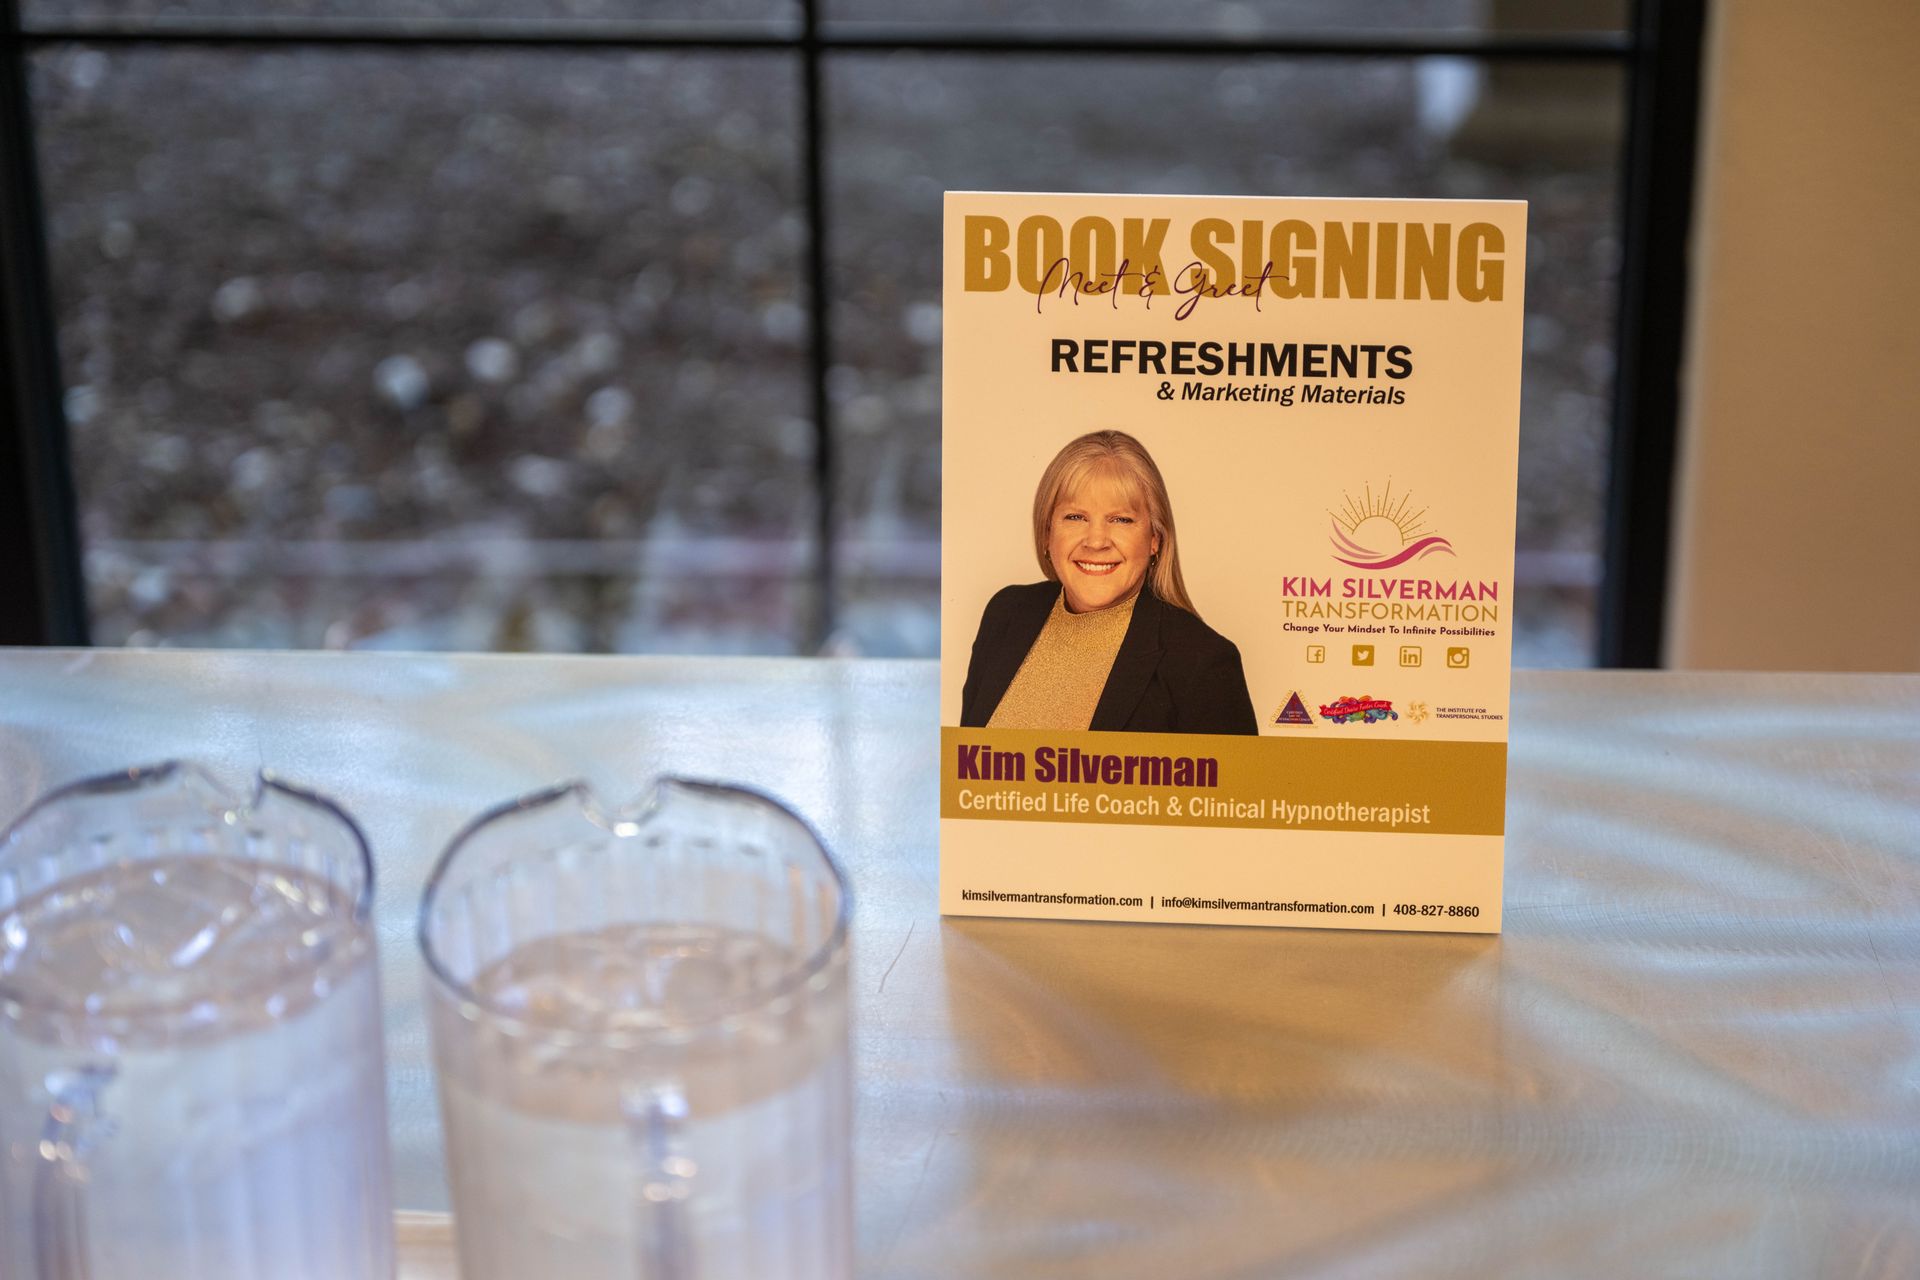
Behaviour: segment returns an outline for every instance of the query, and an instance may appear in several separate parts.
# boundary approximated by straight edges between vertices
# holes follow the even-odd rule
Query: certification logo
[[[1313,720],[1298,691],[1293,691],[1285,704],[1274,716],[1271,723],[1275,724],[1312,726]]]
[[[1342,509],[1331,513],[1331,538],[1336,561],[1367,571],[1392,569],[1437,553],[1455,554],[1448,539],[1431,530],[1424,521],[1428,508],[1415,508],[1411,494],[1404,491],[1396,500],[1390,480],[1382,494],[1374,496],[1368,484],[1359,498],[1345,492]]]
[[[1394,710],[1390,700],[1376,699],[1364,694],[1358,697],[1343,696],[1331,704],[1322,704],[1318,710],[1322,718],[1334,724],[1371,724],[1386,719],[1399,720],[1399,715]]]

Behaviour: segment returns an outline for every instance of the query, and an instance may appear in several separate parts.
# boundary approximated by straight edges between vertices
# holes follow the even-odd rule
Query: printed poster
[[[1184,923],[1498,932],[1501,914],[1526,205],[1508,202],[949,193],[945,206],[940,892],[942,913]]]

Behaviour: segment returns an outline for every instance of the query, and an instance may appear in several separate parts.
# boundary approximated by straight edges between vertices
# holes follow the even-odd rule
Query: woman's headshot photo
[[[1044,581],[1001,588],[986,605],[971,651],[963,692],[962,727],[1226,734],[1257,734],[1258,728],[1237,647],[1203,622],[1184,585],[1171,498],[1158,466],[1138,440],[1119,430],[1101,430],[1077,437],[1060,450],[1039,478],[1032,509],[1034,549]]]

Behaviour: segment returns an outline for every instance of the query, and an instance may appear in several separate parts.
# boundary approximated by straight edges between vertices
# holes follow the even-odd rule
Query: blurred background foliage
[[[35,0],[28,24],[133,31],[265,19],[291,43],[199,46],[61,41],[34,53],[31,80],[94,635],[105,644],[792,653],[817,647],[820,504],[812,413],[801,54],[784,47],[736,51],[315,46],[298,37],[346,20],[453,31],[473,22],[606,23],[635,17],[615,0],[325,0],[260,7],[236,0]],[[831,652],[930,656],[937,648],[939,501],[939,200],[947,188],[1520,198],[1530,202],[1515,660],[1536,666],[1591,663],[1612,388],[1623,74],[1614,64],[1486,62],[1454,56],[1330,57],[911,52],[828,50],[822,63],[829,426],[836,445]],[[832,0],[826,19],[1038,32],[1100,29],[1232,36],[1330,29],[1448,34],[1618,28],[1618,5],[1514,3],[1278,4]],[[648,4],[644,16],[790,32],[796,15],[778,0]]]

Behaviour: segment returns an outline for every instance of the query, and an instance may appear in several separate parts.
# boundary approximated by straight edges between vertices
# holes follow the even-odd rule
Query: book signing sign
[[[1500,929],[1525,239],[1524,203],[949,193],[944,214],[944,475],[942,557],[941,904],[943,913],[1161,922],[1494,932]]]

